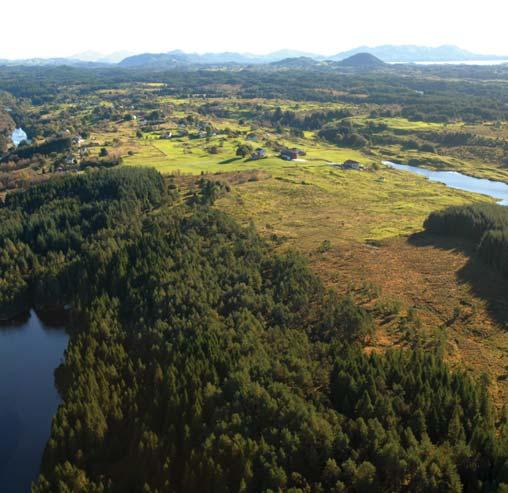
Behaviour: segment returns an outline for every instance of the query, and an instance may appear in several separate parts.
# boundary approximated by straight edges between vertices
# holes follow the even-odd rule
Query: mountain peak
[[[341,61],[340,65],[347,67],[368,68],[375,68],[384,66],[386,64],[384,62],[375,56],[369,53],[364,52],[355,54]]]

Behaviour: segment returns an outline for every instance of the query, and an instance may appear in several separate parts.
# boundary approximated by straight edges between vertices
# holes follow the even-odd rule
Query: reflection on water
[[[38,475],[42,454],[50,432],[51,419],[55,413],[60,400],[54,384],[54,370],[60,363],[68,342],[68,335],[64,330],[51,328],[43,324],[33,311],[28,318],[6,325],[0,325],[0,486],[2,493],[29,493],[30,484]]]

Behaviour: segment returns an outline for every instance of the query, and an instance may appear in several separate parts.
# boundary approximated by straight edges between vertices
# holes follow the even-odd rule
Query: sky
[[[1,8],[0,41],[0,59],[69,56],[89,50],[105,54],[117,51],[142,52],[164,52],[179,48],[188,52],[210,52],[231,51],[261,54],[286,48],[329,55],[361,45],[375,46],[382,44],[415,44],[429,46],[452,44],[478,53],[508,55],[508,38],[506,31],[508,0],[426,0],[418,2],[411,0],[230,0],[197,1],[193,0],[26,0],[21,1],[5,0]]]

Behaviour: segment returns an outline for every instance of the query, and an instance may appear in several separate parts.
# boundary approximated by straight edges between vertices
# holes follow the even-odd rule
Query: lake
[[[29,493],[31,481],[37,478],[43,452],[50,433],[51,421],[57,409],[60,399],[54,384],[54,371],[61,361],[68,342],[68,335],[63,329],[49,327],[43,324],[32,310],[28,319],[20,324],[0,325],[0,483],[2,493]]]
[[[23,141],[28,140],[28,137],[25,131],[21,128],[16,128],[12,133],[11,138],[13,143],[16,147]]]
[[[426,177],[431,181],[442,183],[452,188],[470,192],[478,193],[492,197],[497,200],[500,205],[508,206],[508,185],[507,183],[472,177],[453,171],[436,171],[414,166],[404,165],[395,163],[388,161],[383,161],[384,164],[396,169],[415,173]]]

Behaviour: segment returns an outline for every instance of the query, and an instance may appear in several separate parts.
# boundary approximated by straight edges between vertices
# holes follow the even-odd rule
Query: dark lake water
[[[492,197],[497,200],[500,205],[508,206],[508,185],[507,183],[472,177],[453,171],[436,171],[413,166],[399,164],[387,161],[382,162],[393,168],[404,171],[412,172],[426,177],[431,181],[442,183],[452,188],[472,192],[478,193]]]
[[[54,384],[54,370],[60,363],[68,342],[68,334],[62,328],[51,328],[43,324],[34,312],[31,312],[29,319],[18,325],[0,325],[0,489],[2,493],[29,493],[31,481],[38,476],[41,458],[46,443],[49,437],[51,421],[57,409],[60,399]]]

